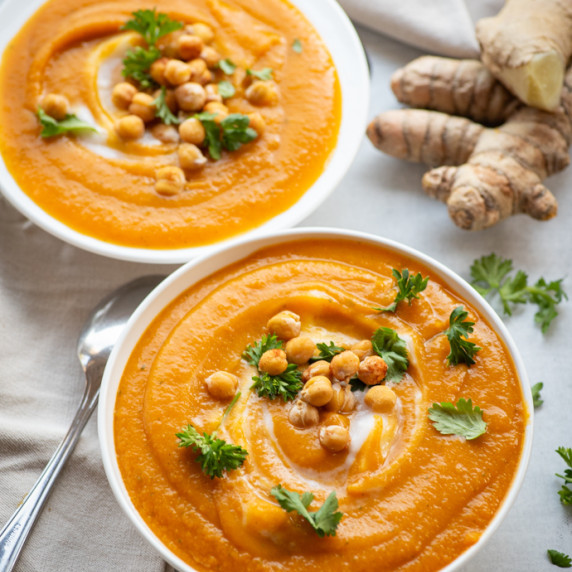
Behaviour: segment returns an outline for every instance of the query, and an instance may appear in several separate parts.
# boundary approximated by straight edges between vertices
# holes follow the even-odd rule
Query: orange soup
[[[341,118],[341,95],[336,71],[329,53],[315,30],[300,12],[285,0],[193,0],[128,0],[112,2],[97,0],[49,0],[37,11],[5,49],[0,71],[0,151],[10,172],[22,190],[48,214],[80,233],[111,243],[130,247],[173,249],[211,244],[255,228],[291,207],[320,176],[335,145]],[[203,40],[209,51],[193,57],[210,62],[206,75],[196,79],[226,112],[214,106],[215,114],[259,115],[250,125],[258,130],[255,139],[232,151],[223,149],[218,161],[203,149],[207,162],[198,169],[179,153],[180,142],[176,124],[158,128],[159,119],[146,120],[145,134],[133,141],[122,137],[117,124],[130,112],[117,103],[111,90],[120,82],[130,82],[144,93],[143,103],[157,101],[162,86],[177,121],[192,118],[201,108],[179,106],[174,96],[179,80],[175,74],[145,90],[135,79],[121,76],[127,51],[147,47],[136,31],[121,29],[136,11],[155,9],[181,24],[184,28],[158,41],[164,57],[190,58],[171,36],[192,31],[198,25],[211,31],[213,37]],[[65,96],[71,113],[97,129],[97,133],[65,134],[43,139],[37,113],[48,95]],[[166,166],[183,169],[177,193],[160,194],[157,181]],[[253,82],[273,89],[273,98],[267,102],[246,93]],[[221,59],[232,61],[232,67],[219,65]]]
[[[477,310],[424,265],[374,245],[347,239],[316,239],[269,246],[195,284],[162,311],[139,341],[128,362],[117,395],[114,423],[116,451],[121,474],[133,504],[151,529],[171,551],[198,571],[316,571],[320,570],[433,571],[444,567],[477,542],[507,495],[521,459],[528,413],[514,364],[504,343]],[[275,332],[293,369],[301,372],[300,392],[287,399],[260,394],[253,379],[263,375],[262,357],[256,368],[245,350]],[[248,453],[243,464],[212,479],[202,470],[195,451],[181,446],[176,434],[189,425],[243,448]],[[284,511],[270,491],[278,485],[300,494],[310,492],[315,498],[308,509],[315,512],[334,491],[343,515],[334,535],[319,536],[299,513]],[[427,413],[434,404],[459,402],[462,398],[481,408],[486,431],[475,439],[439,432]],[[382,327],[394,332],[407,349],[408,363],[398,376],[372,379],[363,375],[366,361],[379,361],[368,342]],[[445,334],[452,311],[462,305],[475,327],[468,339],[478,346],[472,365],[449,363],[450,344]],[[401,301],[394,312],[377,311],[394,302],[397,291],[393,269],[429,277],[427,285],[411,302]],[[308,398],[308,383],[317,374],[345,397],[316,402]],[[318,344],[303,364],[291,341],[302,337]],[[213,378],[223,372],[237,383],[228,394],[213,392]],[[299,322],[290,334],[275,324],[278,315]],[[373,390],[392,396],[387,408],[370,399]],[[338,348],[336,356],[319,360],[325,346]],[[327,432],[346,438],[341,447],[324,437]],[[296,407],[312,414],[300,423]],[[344,353],[353,366],[333,362]],[[240,397],[223,419],[233,393]]]

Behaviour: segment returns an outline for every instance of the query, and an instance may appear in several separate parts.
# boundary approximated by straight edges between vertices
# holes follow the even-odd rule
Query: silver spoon
[[[0,572],[8,572],[12,570],[27,537],[39,515],[57,477],[73,450],[85,425],[96,406],[104,369],[112,349],[132,313],[149,292],[165,277],[161,276],[146,276],[130,282],[113,292],[96,307],[85,324],[78,340],[77,353],[85,373],[86,383],[83,397],[69,430],[33,487],[0,533]]]

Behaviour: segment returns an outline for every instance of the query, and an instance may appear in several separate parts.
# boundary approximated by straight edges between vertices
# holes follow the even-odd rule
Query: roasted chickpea
[[[375,385],[380,383],[385,377],[388,367],[385,361],[380,356],[374,355],[365,358],[359,365],[358,372],[358,378],[366,384],[369,385]]]
[[[215,36],[214,32],[211,27],[203,23],[194,23],[190,28],[194,34],[201,38],[205,44],[209,44],[213,41]]]
[[[202,78],[204,73],[208,71],[206,62],[203,59],[197,58],[188,63],[190,71],[190,81],[197,82]]]
[[[112,91],[111,99],[113,104],[118,108],[123,110],[127,110],[132,102],[133,98],[138,92],[137,88],[131,84],[126,82],[122,82],[115,85]]]
[[[165,77],[165,73],[166,67],[170,60],[166,57],[162,57],[152,63],[149,71],[150,75],[154,81],[161,85],[166,85],[167,81]]]
[[[213,83],[208,83],[210,84],[205,85],[206,103],[213,102],[218,102],[222,103],[222,98],[219,93],[218,89],[218,85]]]
[[[249,126],[256,131],[259,137],[264,133],[265,127],[265,122],[261,114],[256,112],[246,114],[249,118]]]
[[[351,349],[358,357],[361,360],[369,356],[373,355],[373,348],[371,340],[362,340],[352,345]]]
[[[301,330],[301,323],[300,316],[290,311],[283,311],[270,318],[266,326],[281,339],[288,340],[299,335]]]
[[[44,112],[51,117],[59,121],[63,120],[69,111],[69,101],[65,96],[51,93],[43,97],[41,106]]]
[[[333,391],[331,382],[326,376],[315,376],[307,381],[300,394],[300,398],[304,401],[316,407],[320,407],[325,405],[333,398]]]
[[[198,77],[197,82],[204,86],[205,86],[212,82],[213,80],[213,73],[209,70],[207,69]]]
[[[339,425],[330,425],[321,428],[319,434],[320,445],[331,452],[339,452],[347,448],[350,442],[350,435],[348,429]]]
[[[355,408],[356,400],[349,386],[343,387],[338,383],[334,383],[332,387],[333,389],[333,395],[331,400],[325,405],[325,410],[333,412],[349,413]]]
[[[284,350],[278,349],[271,349],[263,353],[259,361],[258,367],[260,371],[267,372],[270,376],[279,375],[287,369],[288,363]]]
[[[209,394],[213,397],[220,400],[227,400],[231,398],[235,395],[238,385],[238,380],[236,376],[226,371],[217,371],[205,379],[205,381]]]
[[[200,54],[200,58],[204,60],[206,64],[208,69],[214,69],[217,65],[221,59],[220,54],[213,48],[209,46],[205,46]]]
[[[330,374],[330,363],[324,360],[320,360],[310,365],[303,371],[302,376],[302,381],[306,382],[311,378],[317,376],[324,376],[328,377]]]
[[[300,428],[304,428],[316,425],[319,421],[319,412],[317,408],[310,404],[298,398],[293,404],[289,412],[289,420],[292,425]]]
[[[378,413],[389,413],[394,409],[397,399],[397,397],[394,391],[385,385],[375,385],[368,390],[364,399],[365,404],[372,408],[372,410]]]
[[[200,145],[204,142],[205,136],[205,130],[200,120],[194,118],[190,118],[179,124],[179,133],[181,138],[184,142],[196,145]]]
[[[206,164],[207,160],[201,151],[196,145],[189,143],[184,143],[179,146],[178,151],[179,165],[186,170],[197,170],[202,168]]]
[[[199,57],[200,56],[204,46],[202,39],[196,35],[184,34],[177,38],[176,45],[177,52],[180,58],[184,60],[191,60]]]
[[[227,117],[229,113],[228,108],[222,103],[217,102],[213,101],[206,104],[203,110],[207,112],[215,114],[214,122],[219,123]]]
[[[276,83],[272,81],[254,81],[246,90],[245,95],[248,101],[252,104],[258,106],[275,106],[278,102],[278,89]]]
[[[131,114],[139,116],[145,123],[147,123],[155,119],[156,112],[155,99],[150,95],[142,92],[138,92],[133,97],[128,109]]]
[[[150,131],[153,136],[164,143],[178,143],[180,139],[179,134],[177,130],[173,125],[167,125],[160,123],[151,127]]]
[[[204,107],[206,99],[206,94],[204,88],[199,84],[191,82],[188,82],[175,88],[175,95],[178,105],[184,111],[194,112],[199,111]]]
[[[306,363],[313,355],[316,348],[316,345],[310,337],[306,336],[298,336],[291,339],[287,342],[285,349],[287,357],[289,362],[299,365]]]
[[[158,40],[157,46],[163,55],[169,58],[178,58],[177,43],[179,37],[185,34],[185,30],[179,29],[166,35],[162,37]]]
[[[176,59],[171,59],[166,65],[164,73],[165,79],[172,85],[180,85],[186,83],[191,78],[191,70],[188,64]]]
[[[115,125],[115,129],[119,137],[124,140],[134,140],[143,136],[145,129],[144,121],[138,115],[128,115],[119,119]]]
[[[334,356],[331,362],[331,371],[334,378],[341,381],[346,381],[354,375],[358,370],[360,362],[358,357],[351,350],[346,350]]]
[[[176,195],[183,190],[185,182],[185,176],[183,171],[179,167],[171,166],[167,166],[159,169],[156,173],[157,180],[155,186],[156,191],[161,195],[170,196]]]

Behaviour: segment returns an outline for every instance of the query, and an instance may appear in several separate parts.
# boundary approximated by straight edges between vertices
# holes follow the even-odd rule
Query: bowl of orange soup
[[[417,571],[456,570],[486,543],[510,508],[523,479],[531,449],[533,408],[527,377],[514,342],[493,310],[467,283],[437,261],[393,241],[355,232],[325,229],[296,229],[240,242],[189,263],[167,278],[136,311],[105,369],[99,412],[99,429],[105,470],[116,498],[138,530],[172,566],[184,572],[277,570],[284,571],[347,570]]]
[[[369,97],[369,76],[362,46],[347,16],[333,0],[268,0],[188,1],[180,0],[129,0],[114,2],[62,0],[32,1],[5,0],[1,5],[0,124],[0,189],[14,206],[48,232],[79,247],[110,257],[145,262],[182,262],[242,235],[250,238],[297,224],[320,204],[348,170],[364,134]]]

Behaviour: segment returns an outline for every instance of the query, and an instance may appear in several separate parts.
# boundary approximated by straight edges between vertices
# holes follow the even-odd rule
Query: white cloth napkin
[[[339,0],[340,4],[354,21],[405,43],[415,46],[432,53],[455,57],[478,57],[479,49],[474,30],[475,24],[478,19],[496,14],[503,5],[503,0]]]

